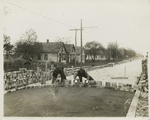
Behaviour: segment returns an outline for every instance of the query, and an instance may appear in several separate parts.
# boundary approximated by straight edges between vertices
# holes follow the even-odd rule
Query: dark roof
[[[47,42],[49,43],[45,42],[42,42],[43,50],[43,52],[54,53],[58,53],[58,52],[63,45],[64,47],[64,43],[60,42]]]
[[[65,44],[65,48],[66,48],[68,53],[70,53],[72,49],[73,46],[74,48],[74,44]]]
[[[76,46],[75,49],[76,47],[76,54],[81,54],[81,48],[80,46]],[[82,51],[84,51],[84,47],[81,47],[83,48]]]

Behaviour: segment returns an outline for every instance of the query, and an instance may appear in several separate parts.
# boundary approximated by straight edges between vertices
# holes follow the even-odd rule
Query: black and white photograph
[[[68,118],[72,119],[77,118],[95,118],[99,119],[104,118],[145,118],[149,119],[149,73],[148,69],[150,45],[150,0],[3,0],[2,3],[2,57],[2,85],[2,119],[8,118],[29,118],[33,119],[38,118],[42,119],[46,118],[50,119],[55,118],[59,119],[64,118]]]

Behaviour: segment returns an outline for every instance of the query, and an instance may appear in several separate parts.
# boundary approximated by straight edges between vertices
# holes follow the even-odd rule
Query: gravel
[[[139,97],[139,101],[137,107],[135,116],[138,117],[149,117],[149,110],[148,97],[148,93],[142,92],[141,91],[141,96]]]

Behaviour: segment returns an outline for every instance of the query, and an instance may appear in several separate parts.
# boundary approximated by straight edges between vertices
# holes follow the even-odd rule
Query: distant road
[[[137,78],[141,73],[142,69],[141,67],[141,63],[142,59],[140,59],[126,63],[123,63],[119,65],[115,65],[114,67],[108,67],[94,70],[87,72],[97,81],[103,81],[103,84],[105,84],[105,82],[110,82],[123,83],[128,84],[126,83],[133,84],[134,84],[137,79]],[[127,79],[111,79],[111,77],[124,77],[124,76],[125,72],[126,74],[125,76],[129,78]],[[73,76],[67,76],[67,78],[72,80],[73,78]],[[126,68],[126,72],[125,70]]]

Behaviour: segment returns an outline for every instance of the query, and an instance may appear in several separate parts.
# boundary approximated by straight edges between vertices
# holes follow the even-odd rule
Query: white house
[[[37,62],[41,63],[52,62],[50,61],[58,62],[69,63],[73,61],[74,59],[75,61],[75,54],[77,55],[76,60],[76,61],[80,63],[81,59],[81,47],[77,46],[75,49],[75,46],[72,44],[65,44],[62,42],[49,42],[49,40],[46,41],[48,42],[42,42],[42,52],[35,57],[34,59],[37,59]],[[85,56],[84,49],[83,47],[82,58],[82,62],[85,63]]]
[[[34,58],[37,59],[37,62],[41,63],[52,62],[50,61],[59,62],[67,62],[67,54],[66,56],[67,52],[65,46],[63,42],[49,42],[49,40],[46,41],[48,42],[42,42],[42,48],[43,46],[42,50],[43,51]]]

